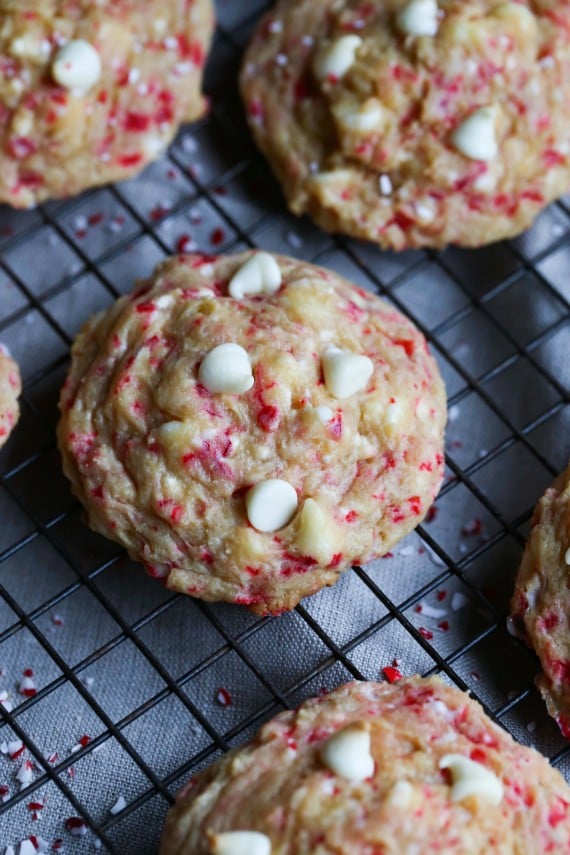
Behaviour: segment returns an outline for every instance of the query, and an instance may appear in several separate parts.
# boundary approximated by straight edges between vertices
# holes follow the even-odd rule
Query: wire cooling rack
[[[168,803],[190,775],[230,746],[243,742],[268,717],[306,697],[353,678],[383,679],[383,667],[396,667],[403,673],[437,673],[477,697],[489,713],[523,743],[534,744],[570,779],[570,749],[547,714],[533,684],[538,662],[504,627],[508,604],[533,504],[570,455],[570,323],[570,198],[550,207],[523,238],[476,251],[387,253],[351,240],[329,236],[286,213],[279,190],[249,140],[235,87],[239,55],[266,0],[218,0],[219,26],[207,77],[213,110],[207,119],[183,130],[167,156],[136,180],[22,214],[0,209],[0,338],[19,360],[25,381],[20,425],[0,456],[0,852],[11,846],[20,854],[64,848],[72,854],[99,850],[131,855],[155,852]],[[428,520],[387,557],[346,574],[336,587],[321,592],[282,618],[260,619],[237,607],[209,605],[169,593],[130,562],[118,548],[86,529],[62,473],[54,436],[58,391],[66,373],[69,343],[84,319],[126,291],[174,249],[220,252],[254,245],[327,265],[386,298],[411,317],[429,338],[447,383],[449,402],[446,482]]]

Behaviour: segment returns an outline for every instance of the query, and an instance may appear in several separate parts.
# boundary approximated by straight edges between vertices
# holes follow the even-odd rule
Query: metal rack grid
[[[201,123],[183,129],[168,155],[137,179],[22,214],[0,208],[0,335],[22,366],[25,381],[21,423],[0,457],[0,692],[7,692],[11,713],[0,703],[0,744],[21,739],[26,749],[15,761],[0,752],[0,813],[0,850],[35,835],[51,845],[59,838],[72,854],[99,850],[131,855],[155,852],[168,803],[190,775],[230,746],[243,742],[268,717],[310,695],[353,678],[381,679],[383,667],[396,663],[403,673],[437,673],[477,697],[490,715],[522,742],[535,745],[570,779],[570,749],[549,717],[533,685],[538,662],[504,627],[509,598],[534,502],[568,459],[570,355],[570,198],[550,207],[523,238],[476,251],[386,253],[356,241],[329,236],[287,214],[278,189],[247,135],[234,83],[241,49],[267,0],[218,0],[219,25],[207,77],[213,112]],[[56,404],[72,337],[88,315],[112,301],[172,249],[229,251],[251,245],[291,254],[328,266],[379,293],[411,317],[430,340],[447,383],[449,399],[446,482],[428,521],[395,549],[393,555],[347,573],[337,585],[310,598],[289,615],[262,620],[237,607],[209,605],[171,594],[132,565],[117,547],[86,530],[61,470],[55,442]],[[17,691],[24,671],[31,667],[37,694],[27,698]],[[33,782],[21,790],[14,775],[27,758],[32,764]],[[70,816],[84,821],[72,836],[64,825]]]

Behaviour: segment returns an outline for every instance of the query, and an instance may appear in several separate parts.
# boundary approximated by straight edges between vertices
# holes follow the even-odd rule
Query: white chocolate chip
[[[201,363],[198,374],[199,381],[207,390],[213,393],[228,393],[237,394],[246,392],[253,386],[254,380],[252,373],[251,363],[247,352],[239,345],[232,343],[225,343],[214,348],[208,353]]]
[[[362,722],[345,727],[329,739],[321,749],[320,756],[323,763],[335,774],[350,781],[360,782],[372,776],[374,772],[374,760],[371,754],[371,743],[370,732]]]
[[[406,809],[409,805],[413,795],[413,786],[406,780],[398,780],[392,787],[388,795],[388,800],[391,806],[401,809]]]
[[[337,400],[349,397],[365,388],[373,374],[374,368],[373,362],[368,357],[345,351],[331,345],[326,349],[321,358],[326,388]]]
[[[356,111],[352,109],[342,112],[340,119],[342,125],[349,130],[359,133],[367,133],[376,130],[380,130],[384,119],[384,109],[381,103],[376,99],[370,98]]]
[[[441,770],[449,769],[452,779],[451,800],[457,802],[472,796],[478,797],[494,805],[498,805],[502,801],[504,790],[503,785],[496,775],[484,766],[460,754],[448,754],[443,757],[438,765]]]
[[[52,75],[55,81],[65,88],[76,91],[81,94],[85,94],[101,79],[101,60],[97,51],[89,42],[82,40],[74,40],[63,46],[56,54],[52,67]]]
[[[439,23],[438,18],[438,6],[436,0],[411,0],[403,10],[401,10],[397,17],[397,27],[403,34],[414,36],[435,36],[438,30]]]
[[[273,294],[279,289],[282,283],[282,275],[280,267],[273,256],[264,252],[259,252],[254,255],[235,273],[230,282],[228,289],[230,296],[236,299],[241,299],[245,296],[255,296],[265,294]]]
[[[212,855],[270,855],[271,851],[271,841],[265,834],[253,831],[234,831],[218,834],[211,835],[211,849]]]
[[[285,527],[292,519],[297,511],[298,503],[297,493],[292,485],[282,479],[269,479],[258,483],[250,489],[246,495],[245,500],[248,519],[253,527],[262,532],[273,532]]]
[[[300,513],[297,533],[295,539],[296,544],[302,554],[313,558],[323,565],[329,564],[334,556],[342,552],[343,543],[342,530],[333,517],[313,499],[307,498]]]
[[[334,414],[333,410],[329,407],[325,405],[321,405],[314,408],[315,414],[319,420],[324,424],[328,422],[333,418]]]
[[[570,566],[570,548],[568,548],[565,553],[565,558],[564,556],[565,564]]]
[[[477,110],[461,123],[452,135],[452,143],[459,152],[469,159],[483,161],[490,161],[498,155],[498,146],[495,129],[495,114],[493,108],[485,107]]]
[[[358,48],[362,45],[362,40],[359,36],[353,35],[345,35],[337,39],[323,51],[317,55],[314,64],[314,70],[316,77],[320,80],[325,80],[329,77],[333,77],[337,79],[341,79],[351,67],[355,61]]]

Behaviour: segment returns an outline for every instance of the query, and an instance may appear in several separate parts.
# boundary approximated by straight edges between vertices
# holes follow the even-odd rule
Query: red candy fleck
[[[125,116],[124,125],[125,130],[131,132],[143,132],[149,129],[152,123],[152,117],[145,114],[133,112],[129,111]]]
[[[222,244],[225,239],[225,233],[223,229],[217,226],[212,232],[210,236],[210,241],[213,246],[218,246]]]
[[[418,631],[426,640],[430,640],[433,639],[433,632],[423,627],[419,627]]]

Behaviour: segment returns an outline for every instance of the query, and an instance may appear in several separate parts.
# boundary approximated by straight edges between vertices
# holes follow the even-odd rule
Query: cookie
[[[227,754],[188,782],[168,815],[160,849],[162,855],[388,855],[407,853],[465,855],[560,853],[570,851],[570,787],[542,756],[532,749],[518,745],[508,734],[494,724],[469,696],[435,678],[412,677],[392,685],[368,682],[347,684],[328,695],[306,701],[298,710],[284,712],[262,727],[252,742]]]
[[[207,600],[242,603],[261,614],[291,609],[303,597],[335,582],[343,568],[382,555],[424,518],[442,480],[445,395],[438,368],[417,328],[388,304],[321,267],[261,252],[224,257],[178,256],[167,261],[131,296],[120,299],[110,310],[90,320],[73,346],[71,370],[61,397],[59,440],[65,469],[94,529],[116,540],[170,588]]]
[[[6,348],[0,346],[0,448],[5,444],[17,422],[19,417],[19,411],[18,398],[21,392],[21,380],[18,366],[10,356]]]
[[[46,199],[70,196],[93,186],[132,177],[166,148],[180,123],[202,116],[206,105],[200,91],[204,63],[213,28],[213,0],[152,0],[142,3],[83,0],[72,3],[59,0],[0,0],[0,200],[18,208],[31,207]]]
[[[543,671],[536,681],[546,702],[549,712],[556,720],[564,736],[570,740],[570,634],[568,628],[568,615],[570,611],[570,591],[568,583],[570,575],[570,465],[556,480],[540,500],[534,512],[532,527],[515,584],[515,589],[511,605],[513,621],[512,628],[515,633],[521,634],[538,655]]]
[[[410,247],[477,246],[511,236],[523,231],[547,203],[566,192],[570,184],[570,5],[549,0],[506,2],[495,0],[371,0],[280,0],[272,12],[263,19],[247,51],[241,77],[241,87],[253,136],[278,177],[292,212],[308,214],[325,230],[343,233],[399,250]]]

